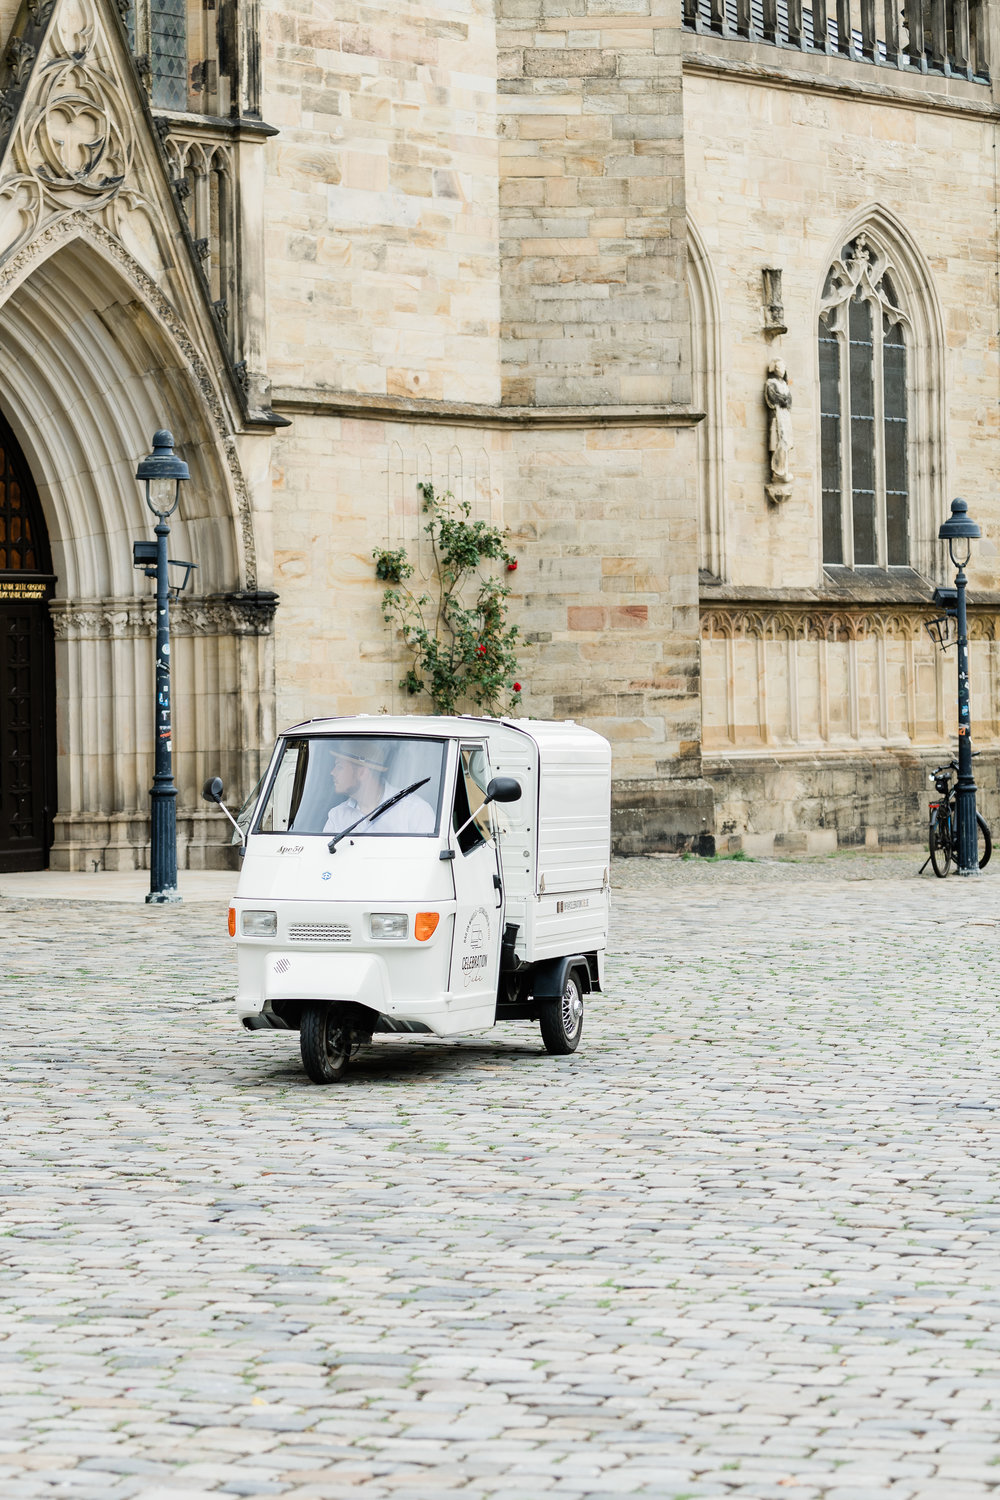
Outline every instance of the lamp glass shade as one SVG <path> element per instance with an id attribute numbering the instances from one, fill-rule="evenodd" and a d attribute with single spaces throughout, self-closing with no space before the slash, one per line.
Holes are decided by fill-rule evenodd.
<path id="1" fill-rule="evenodd" d="M 162 429 L 153 434 L 153 451 L 138 463 L 136 474 L 137 481 L 145 483 L 147 505 L 156 514 L 163 516 L 171 514 L 178 506 L 180 494 L 180 484 L 189 478 L 189 466 L 173 452 L 174 437 L 168 430 Z"/>
<path id="2" fill-rule="evenodd" d="M 146 502 L 152 512 L 159 514 L 169 514 L 175 509 L 179 500 L 180 481 L 175 479 L 159 477 L 145 480 Z"/>

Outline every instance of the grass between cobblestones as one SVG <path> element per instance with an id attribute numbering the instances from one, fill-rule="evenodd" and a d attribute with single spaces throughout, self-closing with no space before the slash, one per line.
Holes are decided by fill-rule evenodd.
<path id="1" fill-rule="evenodd" d="M 0 1496 L 194 1500 L 206 1495 L 512 1500 L 616 1496 L 972 1500 L 1000 1489 L 996 903 L 995 882 L 917 879 L 918 852 L 816 859 L 696 862 L 659 858 L 618 862 L 607 993 L 589 1001 L 583 1046 L 571 1059 L 549 1058 L 526 1023 L 453 1044 L 420 1037 L 377 1040 L 342 1087 L 315 1088 L 300 1070 L 295 1035 L 240 1033 L 233 1020 L 234 959 L 221 906 L 145 907 L 0 899 L 5 918 L 0 1357 Z"/>

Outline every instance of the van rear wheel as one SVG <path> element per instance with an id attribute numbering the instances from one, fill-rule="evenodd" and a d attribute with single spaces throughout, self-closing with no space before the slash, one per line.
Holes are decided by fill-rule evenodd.
<path id="1" fill-rule="evenodd" d="M 567 976 L 565 989 L 561 999 L 547 1002 L 540 1012 L 539 1021 L 542 1039 L 547 1053 L 554 1055 L 567 1055 L 576 1051 L 582 1035 L 583 1025 L 583 1000 L 579 978 L 575 972 Z"/>
<path id="2" fill-rule="evenodd" d="M 353 1032 L 349 1022 L 339 1007 L 325 1003 L 314 1003 L 306 1006 L 302 1013 L 300 1025 L 300 1049 L 304 1068 L 311 1080 L 318 1084 L 334 1083 L 342 1080 L 348 1068 L 352 1052 Z"/>

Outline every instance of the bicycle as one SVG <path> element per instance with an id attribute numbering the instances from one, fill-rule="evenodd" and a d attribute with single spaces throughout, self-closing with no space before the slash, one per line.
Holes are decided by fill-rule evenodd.
<path id="1" fill-rule="evenodd" d="M 952 863 L 957 864 L 957 819 L 955 801 L 955 788 L 950 777 L 958 774 L 958 762 L 952 761 L 946 766 L 938 768 L 929 776 L 942 800 L 929 805 L 929 861 L 937 877 L 945 879 Z M 977 812 L 977 849 L 979 869 L 984 869 L 989 862 L 992 852 L 991 830 L 983 817 Z"/>

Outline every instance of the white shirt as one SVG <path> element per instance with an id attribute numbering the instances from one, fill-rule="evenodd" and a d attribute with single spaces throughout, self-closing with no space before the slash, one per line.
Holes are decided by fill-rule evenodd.
<path id="1" fill-rule="evenodd" d="M 363 822 L 358 829 L 359 833 L 409 834 L 433 832 L 436 820 L 434 810 L 417 792 L 413 792 L 375 819 L 374 823 Z M 354 798 L 348 798 L 330 809 L 323 831 L 327 833 L 341 832 L 362 817 L 362 812 Z M 400 789 L 385 785 L 382 802 L 395 794 Z"/>

